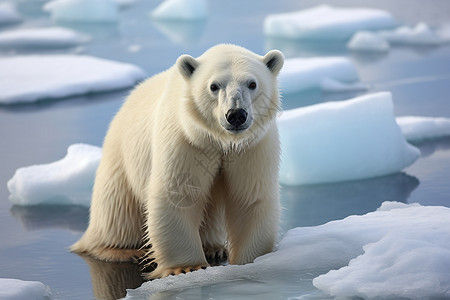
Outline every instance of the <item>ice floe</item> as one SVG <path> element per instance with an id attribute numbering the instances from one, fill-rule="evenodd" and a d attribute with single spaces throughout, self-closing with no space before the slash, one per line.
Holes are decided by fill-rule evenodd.
<path id="1" fill-rule="evenodd" d="M 78 45 L 89 41 L 89 36 L 77 32 L 72 30 L 60 27 L 51 27 L 47 28 L 36 28 L 18 29 L 0 32 L 0 47 L 69 47 Z"/>
<path id="2" fill-rule="evenodd" d="M 448 237 L 450 233 L 450 209 L 445 207 L 431 207 L 393 202 L 384 202 L 379 210 L 363 215 L 356 215 L 315 227 L 300 227 L 292 229 L 281 240 L 276 251 L 258 258 L 253 263 L 241 266 L 233 265 L 209 268 L 191 273 L 173 276 L 144 283 L 140 288 L 128 291 L 126 299 L 162 299 L 168 297 L 195 295 L 195 288 L 214 285 L 214 289 L 208 290 L 211 297 L 216 292 L 229 297 L 242 295 L 236 283 L 243 282 L 247 298 L 252 295 L 267 299 L 289 298 L 281 295 L 281 289 L 272 288 L 277 280 L 290 283 L 291 290 L 297 288 L 299 292 L 298 297 L 304 296 L 313 299 L 324 299 L 325 295 L 319 293 L 307 284 L 312 276 L 314 285 L 326 293 L 335 296 L 374 298 L 381 297 L 422 299 L 434 297 L 450 298 L 450 241 Z M 205 293 L 205 287 L 198 292 Z M 233 285 L 225 285 L 232 280 Z M 257 288 L 248 290 L 248 286 Z M 296 296 L 291 294 L 291 300 Z"/>
<path id="3" fill-rule="evenodd" d="M 22 21 L 22 17 L 21 16 L 18 12 L 14 4 L 10 2 L 4 2 L 0 3 L 0 25 L 15 23 Z"/>
<path id="4" fill-rule="evenodd" d="M 330 91 L 357 90 L 366 88 L 359 81 L 359 76 L 355 66 L 350 59 L 343 57 L 314 57 L 312 58 L 296 58 L 286 59 L 283 67 L 279 75 L 279 82 L 280 88 L 283 94 L 287 94 L 309 89 L 320 88 Z"/>
<path id="5" fill-rule="evenodd" d="M 351 50 L 358 51 L 365 51 L 382 52 L 389 51 L 390 45 L 388 41 L 382 37 L 373 32 L 365 31 L 359 31 L 354 34 L 350 41 L 347 43 L 347 47 Z"/>
<path id="6" fill-rule="evenodd" d="M 0 58 L 0 91 L 0 104 L 9 104 L 29 102 L 45 99 L 53 99 L 95 92 L 101 92 L 115 90 L 129 87 L 145 77 L 144 71 L 134 65 L 88 56 L 66 55 L 29 55 Z"/>
<path id="7" fill-rule="evenodd" d="M 205 19 L 207 16 L 207 4 L 205 0 L 165 0 L 151 12 L 151 16 L 155 19 L 162 20 L 178 20 L 182 21 L 197 20 Z"/>
<path id="8" fill-rule="evenodd" d="M 0 299 L 5 300 L 19 300 L 24 299 L 47 300 L 53 299 L 53 297 L 50 288 L 40 282 L 36 281 L 25 281 L 17 279 L 5 278 L 0 278 Z"/>
<path id="9" fill-rule="evenodd" d="M 90 206 L 91 193 L 95 177 L 95 173 L 101 158 L 101 148 L 84 144 L 74 144 L 69 147 L 67 151 L 67 155 L 61 160 L 49 164 L 35 165 L 17 169 L 13 177 L 8 181 L 7 186 L 11 194 L 9 198 L 12 203 L 16 205 L 60 204 L 62 205 L 67 204 Z"/>
<path id="10" fill-rule="evenodd" d="M 401 26 L 395 29 L 369 32 L 370 31 L 360 31 L 356 32 L 346 46 L 351 50 L 358 51 L 385 51 L 389 50 L 391 44 L 428 45 L 440 45 L 449 42 L 450 38 L 444 27 L 433 29 L 425 23 L 422 22 L 413 27 L 407 26 Z"/>
<path id="11" fill-rule="evenodd" d="M 53 0 L 44 5 L 43 9 L 51 14 L 51 18 L 55 21 L 70 22 L 87 22 L 91 23 L 114 22 L 118 21 L 118 4 L 116 1 L 108 0 Z"/>
<path id="12" fill-rule="evenodd" d="M 280 183 L 288 185 L 302 185 L 344 181 L 375 177 L 395 173 L 412 164 L 420 155 L 420 151 L 406 142 L 399 127 L 395 121 L 392 98 L 390 93 L 382 92 L 358 97 L 347 101 L 323 103 L 306 107 L 284 111 L 278 120 L 282 150 L 282 160 L 280 172 Z"/>
<path id="13" fill-rule="evenodd" d="M 450 119 L 441 117 L 441 118 L 430 117 L 408 116 L 403 117 L 398 117 L 396 120 L 401 129 L 402 133 L 408 141 L 421 141 L 425 140 L 438 138 L 443 137 L 450 136 Z"/>
<path id="14" fill-rule="evenodd" d="M 356 32 L 360 30 L 376 30 L 389 29 L 399 25 L 395 19 L 389 12 L 377 9 L 369 8 L 343 8 L 333 7 L 326 5 L 322 5 L 295 12 L 269 15 L 264 19 L 264 31 L 267 36 L 275 36 L 292 39 L 319 40 L 323 39 L 344 40 L 349 38 Z"/>
<path id="15" fill-rule="evenodd" d="M 333 296 L 343 297 L 382 298 L 397 298 L 420 299 L 443 298 L 450 297 L 450 222 L 450 209 L 442 207 L 427 207 L 394 203 L 384 203 L 378 211 L 359 217 L 350 217 L 334 224 L 329 224 L 329 234 L 340 232 L 342 240 L 349 239 L 351 234 L 355 233 L 356 238 L 352 241 L 363 247 L 364 253 L 350 261 L 348 265 L 337 270 L 333 270 L 314 279 L 313 284 L 318 288 Z M 359 227 L 355 232 L 351 229 L 352 225 Z"/>

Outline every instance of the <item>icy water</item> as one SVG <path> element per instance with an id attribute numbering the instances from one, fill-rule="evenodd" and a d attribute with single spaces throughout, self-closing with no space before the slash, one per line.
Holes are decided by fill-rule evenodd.
<path id="1" fill-rule="evenodd" d="M 0 56 L 10 56 L 19 53 L 82 53 L 139 65 L 150 75 L 161 71 L 172 65 L 180 54 L 187 53 L 196 56 L 214 44 L 225 42 L 238 44 L 263 55 L 269 48 L 279 48 L 288 57 L 337 55 L 350 57 L 356 64 L 362 81 L 368 84 L 370 90 L 356 93 L 326 93 L 310 91 L 284 97 L 284 108 L 288 109 L 319 102 L 344 100 L 365 92 L 392 91 L 397 116 L 414 115 L 441 117 L 450 117 L 450 45 L 430 47 L 394 46 L 389 53 L 378 55 L 356 54 L 348 52 L 343 43 L 298 43 L 264 38 L 262 31 L 262 21 L 267 14 L 299 9 L 315 5 L 317 1 L 210 1 L 210 14 L 207 21 L 192 24 L 178 23 L 155 23 L 150 20 L 148 12 L 160 2 L 142 0 L 122 11 L 120 23 L 113 25 L 85 25 L 59 24 L 92 34 L 96 39 L 82 47 L 47 51 L 42 49 L 27 49 L 16 51 L 1 48 Z M 102 263 L 85 259 L 67 251 L 68 246 L 78 239 L 87 226 L 88 209 L 75 206 L 53 207 L 13 207 L 8 200 L 9 193 L 5 185 L 17 168 L 34 164 L 52 162 L 63 157 L 69 144 L 81 142 L 100 146 L 110 121 L 129 92 L 125 90 L 28 105 L 0 106 L 0 277 L 40 281 L 51 287 L 57 299 L 110 299 L 124 297 L 126 288 L 136 288 L 142 283 L 135 265 Z M 380 178 L 323 185 L 282 188 L 283 214 L 280 233 L 294 227 L 318 225 L 354 214 L 362 214 L 373 211 L 384 201 L 418 202 L 424 205 L 437 205 L 450 206 L 450 138 L 418 144 L 423 156 L 404 172 Z M 247 282 L 225 283 L 217 287 L 208 287 L 185 292 L 181 299 L 218 299 L 233 295 L 243 299 L 284 299 L 304 294 L 305 289 L 314 290 L 311 283 L 313 274 L 306 273 L 281 283 L 268 293 L 264 283 Z M 423 20 L 430 25 L 441 25 L 450 22 L 450 2 L 444 0 L 420 1 L 404 0 L 350 1 L 338 0 L 331 3 L 337 6 L 368 6 L 389 10 L 403 23 L 414 25 Z M 15 1 L 27 21 L 17 26 L 32 27 L 51 25 L 51 20 L 41 11 L 42 1 Z M 140 48 L 138 52 L 131 51 Z"/>

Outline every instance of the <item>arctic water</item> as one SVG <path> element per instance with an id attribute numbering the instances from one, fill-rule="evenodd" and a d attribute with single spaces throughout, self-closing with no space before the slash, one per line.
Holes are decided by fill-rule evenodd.
<path id="1" fill-rule="evenodd" d="M 154 22 L 148 14 L 160 2 L 140 0 L 120 12 L 120 22 L 112 24 L 58 24 L 95 36 L 92 41 L 80 47 L 47 50 L 40 48 L 13 50 L 0 48 L 0 56 L 5 57 L 20 54 L 51 53 L 81 53 L 138 65 L 150 75 L 160 72 L 171 66 L 179 55 L 186 53 L 197 56 L 213 45 L 220 43 L 235 43 L 262 55 L 271 48 L 279 48 L 288 57 L 343 56 L 350 58 L 356 64 L 361 81 L 368 85 L 368 90 L 337 93 L 326 93 L 319 90 L 310 90 L 283 97 L 283 108 L 288 109 L 328 101 L 344 100 L 369 92 L 390 91 L 393 96 L 396 116 L 413 115 L 450 118 L 450 45 L 432 46 L 395 45 L 389 52 L 376 54 L 349 52 L 343 42 L 301 42 L 264 37 L 262 23 L 267 14 L 293 11 L 317 5 L 317 1 L 208 1 L 210 9 L 206 20 L 190 23 Z M 142 282 L 137 266 L 130 264 L 114 264 L 92 261 L 69 252 L 68 247 L 80 237 L 88 223 L 88 209 L 80 206 L 42 206 L 26 207 L 12 206 L 8 199 L 9 193 L 5 184 L 19 167 L 51 162 L 64 157 L 68 146 L 80 142 L 101 146 L 108 125 L 130 91 L 128 90 L 39 102 L 35 104 L 0 106 L 0 264 L 0 277 L 40 281 L 51 287 L 56 299 L 107 299 L 124 297 L 126 288 L 137 288 Z M 283 213 L 280 228 L 281 234 L 294 227 L 320 225 L 332 220 L 339 220 L 351 215 L 359 215 L 374 211 L 385 201 L 450 206 L 450 138 L 417 143 L 423 156 L 404 172 L 378 178 L 329 184 L 293 187 L 283 186 L 281 194 Z M 423 1 L 417 0 L 380 0 L 374 1 L 338 0 L 328 4 L 347 7 L 357 6 L 374 7 L 389 11 L 401 22 L 414 25 L 422 21 L 435 27 L 450 21 L 450 3 L 444 0 Z M 18 26 L 48 26 L 54 24 L 42 10 L 43 1 L 27 1 L 15 0 L 16 5 L 27 20 Z M 264 299 L 264 290 L 246 290 L 246 282 L 240 281 L 226 291 L 248 299 Z M 291 281 L 279 286 L 279 299 L 302 294 L 302 284 Z M 214 299 L 214 287 L 208 287 L 201 296 Z M 298 280 L 310 282 L 311 278 L 306 275 Z M 105 274 L 115 275 L 105 279 Z M 259 285 L 247 285 L 253 289 Z"/>

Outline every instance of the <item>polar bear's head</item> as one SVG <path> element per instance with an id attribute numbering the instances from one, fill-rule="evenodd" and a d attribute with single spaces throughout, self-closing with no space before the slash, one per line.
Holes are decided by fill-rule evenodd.
<path id="1" fill-rule="evenodd" d="M 279 93 L 277 86 L 277 76 L 284 63 L 282 52 L 275 50 L 269 51 L 265 56 L 259 56 L 241 47 L 232 45 L 219 45 L 210 49 L 197 59 L 187 55 L 183 55 L 178 58 L 176 65 L 179 72 L 187 83 L 184 100 L 186 112 L 190 117 L 191 128 L 195 127 L 196 132 L 201 131 L 218 140 L 223 144 L 239 143 L 261 137 L 274 120 L 280 107 Z"/>

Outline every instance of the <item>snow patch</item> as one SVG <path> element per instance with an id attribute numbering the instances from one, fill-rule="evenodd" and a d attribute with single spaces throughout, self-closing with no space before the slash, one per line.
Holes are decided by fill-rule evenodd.
<path id="1" fill-rule="evenodd" d="M 23 21 L 21 16 L 18 12 L 15 5 L 13 3 L 7 2 L 4 2 L 0 3 L 0 25 L 16 23 Z"/>
<path id="2" fill-rule="evenodd" d="M 287 94 L 309 89 L 320 88 L 329 91 L 356 90 L 366 88 L 359 83 L 359 76 L 355 66 L 352 61 L 344 57 L 321 57 L 319 58 L 298 58 L 286 59 L 278 78 L 280 88 L 283 94 Z"/>
<path id="3" fill-rule="evenodd" d="M 207 4 L 205 0 L 166 0 L 158 6 L 151 12 L 151 16 L 155 19 L 162 20 L 179 20 L 184 21 L 205 19 L 207 16 Z"/>
<path id="4" fill-rule="evenodd" d="M 5 300 L 20 300 L 25 299 L 46 300 L 53 299 L 53 297 L 49 287 L 40 282 L 36 281 L 25 281 L 17 279 L 4 278 L 0 278 L 0 299 Z"/>
<path id="5" fill-rule="evenodd" d="M 53 0 L 44 5 L 43 9 L 51 14 L 51 18 L 55 21 L 70 22 L 87 22 L 91 23 L 116 22 L 118 21 L 118 5 L 116 1 L 108 0 Z"/>
<path id="6" fill-rule="evenodd" d="M 14 205 L 23 205 L 21 206 L 44 204 L 58 204 L 62 205 L 67 204 L 90 206 L 91 197 L 91 193 L 97 168 L 101 158 L 101 148 L 84 144 L 74 144 L 69 147 L 67 151 L 67 155 L 61 160 L 48 164 L 30 166 L 18 169 L 7 184 L 8 189 L 11 194 L 9 198 Z"/>
<path id="7" fill-rule="evenodd" d="M 421 141 L 429 139 L 433 139 L 443 137 L 450 136 L 450 119 L 448 118 L 421 117 L 415 116 L 406 116 L 404 117 L 397 117 L 396 121 L 399 125 L 403 134 L 408 141 Z"/>
<path id="8" fill-rule="evenodd" d="M 395 173 L 412 164 L 420 155 L 420 151 L 407 143 L 395 121 L 391 95 L 388 91 L 355 98 L 347 101 L 323 103 L 306 107 L 285 111 L 281 115 L 278 120 L 282 150 L 282 160 L 280 172 L 280 183 L 288 185 L 302 185 L 344 181 L 375 177 Z"/>
<path id="9" fill-rule="evenodd" d="M 8 31 L 0 32 L 0 46 L 5 47 L 69 47 L 78 45 L 89 41 L 90 37 L 79 33 L 69 29 L 58 27 L 50 27 L 48 28 L 18 29 Z"/>
<path id="10" fill-rule="evenodd" d="M 296 12 L 268 15 L 264 21 L 264 31 L 267 36 L 275 36 L 292 39 L 297 39 L 316 40 L 325 39 L 344 40 L 349 38 L 356 32 L 360 30 L 377 30 L 388 29 L 397 26 L 397 22 L 389 12 L 377 9 L 369 8 L 339 8 L 326 5 L 322 5 Z"/>
<path id="11" fill-rule="evenodd" d="M 129 87 L 145 77 L 144 71 L 133 65 L 88 56 L 66 55 L 31 55 L 29 56 L 19 56 L 0 58 L 0 91 L 0 104 L 8 104 L 32 102 L 44 99 L 54 99 L 94 92 L 112 91 Z"/>

